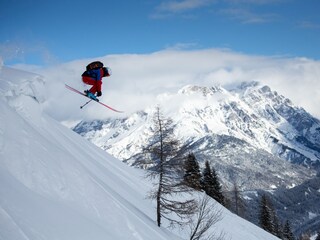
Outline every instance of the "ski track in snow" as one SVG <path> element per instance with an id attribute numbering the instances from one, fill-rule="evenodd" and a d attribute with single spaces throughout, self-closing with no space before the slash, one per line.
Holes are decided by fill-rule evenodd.
<path id="1" fill-rule="evenodd" d="M 7 233 L 3 232 L 0 232 L 0 239 L 5 239 L 6 237 L 6 236 L 14 234 L 15 235 L 11 238 L 13 239 L 30 240 L 31 240 L 22 230 L 19 226 L 17 222 L 13 219 L 11 215 L 6 212 L 1 206 L 0 209 L 0 225 L 5 226 L 6 226 Z M 18 229 L 18 231 L 15 230 Z"/>

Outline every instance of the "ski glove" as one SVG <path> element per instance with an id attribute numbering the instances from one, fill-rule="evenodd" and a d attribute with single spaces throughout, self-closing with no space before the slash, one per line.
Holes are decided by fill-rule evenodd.
<path id="1" fill-rule="evenodd" d="M 99 98 L 102 94 L 102 92 L 100 91 L 99 92 L 98 90 L 97 95 Z"/>

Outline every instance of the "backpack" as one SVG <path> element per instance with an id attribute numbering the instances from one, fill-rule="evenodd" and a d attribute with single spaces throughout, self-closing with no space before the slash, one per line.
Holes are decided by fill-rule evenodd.
<path id="1" fill-rule="evenodd" d="M 93 61 L 95 62 L 92 62 L 86 66 L 86 70 L 89 71 L 94 69 L 98 69 L 103 67 L 104 66 L 102 62 L 98 61 Z"/>

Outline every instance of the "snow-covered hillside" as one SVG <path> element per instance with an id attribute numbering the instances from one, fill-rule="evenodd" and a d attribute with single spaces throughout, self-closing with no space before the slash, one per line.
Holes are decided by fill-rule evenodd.
<path id="1" fill-rule="evenodd" d="M 0 189 L 0 239 L 10 240 L 43 239 L 50 240 L 57 239 L 61 240 L 118 239 L 145 239 L 163 240 L 174 239 L 187 239 L 187 232 L 168 231 L 164 228 L 158 228 L 155 223 L 155 213 L 154 204 L 144 196 L 150 188 L 150 183 L 143 178 L 143 172 L 129 167 L 54 120 L 42 111 L 42 103 L 45 99 L 43 89 L 44 80 L 41 76 L 1 66 L 0 73 Z M 216 231 L 221 231 L 225 233 L 226 239 L 243 240 L 270 240 L 276 238 L 250 223 L 239 218 L 223 208 L 223 218 L 217 225 Z"/>

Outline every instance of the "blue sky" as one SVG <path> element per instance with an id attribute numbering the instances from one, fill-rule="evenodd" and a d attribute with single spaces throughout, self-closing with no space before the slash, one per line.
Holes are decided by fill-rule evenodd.
<path id="1" fill-rule="evenodd" d="M 66 62 L 78 59 L 91 58 L 113 54 L 135 53 L 140 54 L 150 53 L 169 48 L 198 49 L 219 48 L 225 48 L 241 53 L 266 56 L 283 55 L 291 57 L 304 57 L 320 60 L 320 0 L 178 0 L 174 1 L 150 0 L 97 0 L 93 2 L 80 0 L 76 1 L 66 0 L 45 1 L 41 0 L 2 0 L 0 4 L 0 54 L 5 64 L 14 64 L 18 63 L 44 65 L 55 63 Z"/>

